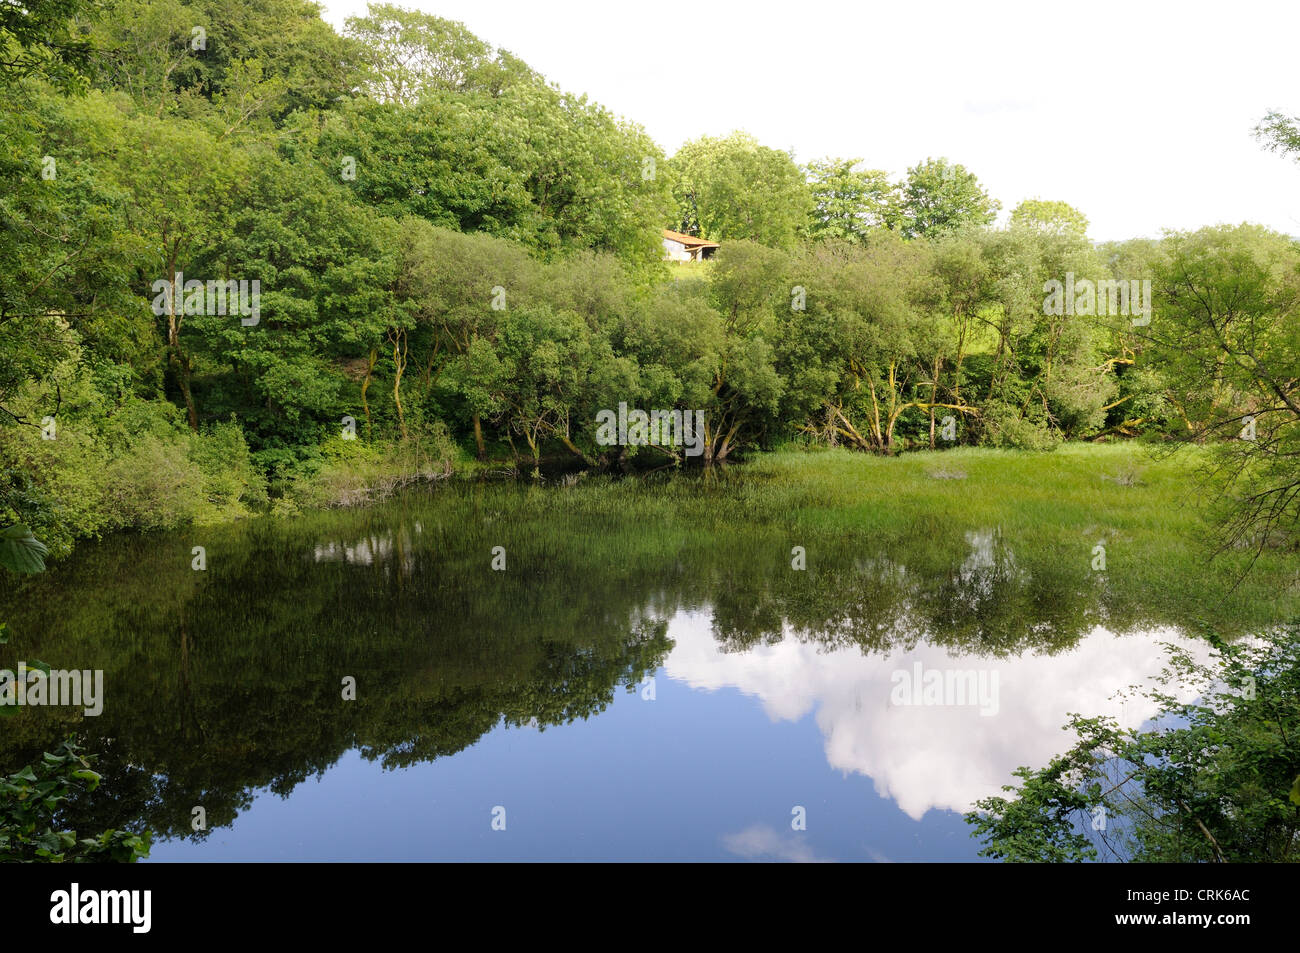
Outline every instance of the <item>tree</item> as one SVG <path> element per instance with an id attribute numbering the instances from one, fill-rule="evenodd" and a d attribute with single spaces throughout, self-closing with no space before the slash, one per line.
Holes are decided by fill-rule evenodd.
<path id="1" fill-rule="evenodd" d="M 815 239 L 832 238 L 861 241 L 873 230 L 894 226 L 896 222 L 898 195 L 896 186 L 889 182 L 884 170 L 858 170 L 861 159 L 826 159 L 811 163 L 807 169 L 814 206 L 808 227 L 808 234 Z"/>
<path id="2" fill-rule="evenodd" d="M 1044 285 L 1072 273 L 1082 276 L 1105 273 L 1091 244 L 1074 234 L 1059 235 L 1027 229 L 1007 229 L 976 233 L 989 265 L 991 291 L 988 318 L 995 336 L 991 361 L 985 358 L 988 383 L 981 415 L 981 440 L 992 445 L 1048 449 L 1065 438 L 1087 435 L 1100 427 L 1116 388 L 1113 365 L 1102 357 L 1110 328 L 1091 309 L 1078 313 L 1047 309 L 1044 299 Z"/>
<path id="3" fill-rule="evenodd" d="M 517 236 L 548 258 L 572 249 L 585 248 L 611 251 L 643 271 L 656 267 L 662 255 L 661 229 L 671 213 L 670 178 L 662 173 L 662 152 L 641 126 L 621 119 L 586 98 L 539 85 L 516 85 L 505 90 L 492 104 L 495 123 L 494 135 L 502 147 L 503 162 L 519 174 L 534 206 L 529 228 Z"/>
<path id="4" fill-rule="evenodd" d="M 403 253 L 399 268 L 398 297 L 413 323 L 415 355 L 423 367 L 426 386 L 437 384 L 462 404 L 471 421 L 478 457 L 487 455 L 483 421 L 498 416 L 504 407 L 503 389 L 509 375 L 497 347 L 505 313 L 532 303 L 538 268 L 520 246 L 484 235 L 466 235 L 432 227 L 415 218 L 403 223 Z"/>
<path id="5" fill-rule="evenodd" d="M 1089 221 L 1081 212 L 1064 202 L 1035 199 L 1027 199 L 1018 204 L 1010 216 L 1010 226 L 1015 227 L 1025 227 L 1057 235 L 1071 234 L 1085 238 Z"/>
<path id="6" fill-rule="evenodd" d="M 507 86 L 517 83 L 539 83 L 540 77 L 515 57 L 493 48 L 469 31 L 462 23 L 384 3 L 370 3 L 365 17 L 348 17 L 345 34 L 358 42 L 367 71 L 366 89 L 378 101 L 409 107 L 431 92 L 484 92 L 496 96 Z"/>
<path id="7" fill-rule="evenodd" d="M 1001 203 L 990 198 L 975 176 L 959 164 L 950 163 L 946 158 L 929 159 L 909 169 L 906 180 L 900 186 L 902 194 L 899 215 L 901 229 L 906 237 L 931 237 L 968 227 L 982 227 L 993 223 Z"/>
<path id="8" fill-rule="evenodd" d="M 750 135 L 736 131 L 726 138 L 701 137 L 683 145 L 669 162 L 675 182 L 674 192 L 679 208 L 679 229 L 717 241 L 745 239 L 776 248 L 792 247 L 805 224 L 813 202 L 807 182 L 789 153 L 762 146 Z"/>
<path id="9" fill-rule="evenodd" d="M 132 160 L 117 167 L 117 173 L 131 197 L 126 216 L 132 236 L 128 248 L 145 288 L 159 280 L 168 284 L 161 294 L 153 294 L 155 314 L 162 316 L 168 364 L 186 408 L 191 431 L 199 430 L 199 410 L 193 391 L 194 360 L 182 335 L 187 316 L 188 298 L 178 280 L 230 278 L 229 274 L 199 276 L 193 268 L 214 257 L 214 246 L 221 241 L 233 216 L 233 198 L 240 184 L 246 181 L 247 157 L 243 152 L 225 153 L 211 134 L 197 124 L 172 124 L 152 116 L 138 115 L 123 128 L 124 147 L 132 153 Z M 267 280 L 261 276 L 236 273 L 235 278 Z"/>
<path id="10" fill-rule="evenodd" d="M 1289 116 L 1277 111 L 1270 111 L 1256 127 L 1255 135 L 1269 150 L 1294 157 L 1300 157 L 1300 117 Z"/>
<path id="11" fill-rule="evenodd" d="M 289 124 L 294 136 L 309 150 L 324 171 L 361 202 L 394 217 L 418 215 L 436 226 L 469 232 L 484 232 L 529 243 L 534 233 L 534 209 L 523 170 L 510 165 L 512 149 L 500 134 L 496 111 L 451 93 L 433 92 L 414 105 L 404 106 L 362 98 L 344 105 L 325 121 L 320 115 L 302 114 Z"/>
<path id="12" fill-rule="evenodd" d="M 705 411 L 705 462 L 723 462 L 746 435 L 752 439 L 774 422 L 784 385 L 775 367 L 775 357 L 770 340 L 775 312 L 791 303 L 791 285 L 787 277 L 787 256 L 779 251 L 747 240 L 732 241 L 718 251 L 709 289 L 716 309 L 721 313 L 723 335 L 718 351 L 711 356 L 713 377 L 706 400 L 694 406 Z"/>
<path id="13" fill-rule="evenodd" d="M 37 428 L 41 416 L 59 413 L 61 368 L 86 344 L 105 360 L 133 365 L 131 376 L 142 380 L 150 375 L 153 340 L 150 317 L 128 277 L 135 240 L 123 226 L 128 197 L 115 180 L 113 161 L 105 161 L 105 152 L 115 153 L 123 146 L 121 113 L 94 91 L 81 98 L 67 99 L 37 81 L 27 81 L 11 87 L 0 101 L 0 137 L 8 147 L 0 157 L 0 175 L 7 184 L 0 201 L 0 304 L 0 423 L 20 422 Z M 9 402 L 29 383 L 45 392 L 33 419 L 17 421 Z"/>
<path id="14" fill-rule="evenodd" d="M 356 62 L 362 50 L 321 21 L 317 6 L 307 0 L 269 0 L 251 5 L 240 0 L 114 0 L 114 14 L 95 23 L 96 67 L 100 86 L 124 90 L 140 108 L 159 116 L 179 112 L 190 118 L 204 118 L 210 107 L 222 107 L 226 129 L 262 119 L 276 124 L 298 109 L 326 110 L 351 95 L 358 84 Z"/>
<path id="15" fill-rule="evenodd" d="M 610 372 L 614 359 L 608 340 L 594 335 L 586 322 L 577 314 L 544 308 L 513 308 L 504 315 L 498 346 L 503 372 L 500 387 L 506 427 L 526 440 L 533 463 L 533 476 L 538 479 L 541 452 L 545 439 L 557 439 L 579 458 L 587 457 L 573 442 L 575 423 L 580 423 L 580 415 L 592 421 L 598 408 L 609 405 L 617 388 L 600 387 L 601 380 Z"/>
<path id="16" fill-rule="evenodd" d="M 41 75 L 57 87 L 70 92 L 85 91 L 93 64 L 94 49 L 90 41 L 77 26 L 77 18 L 96 15 L 99 5 L 93 0 L 26 0 L 22 3 L 5 3 L 0 6 L 0 90 L 27 76 Z"/>
<path id="17" fill-rule="evenodd" d="M 921 384 L 927 379 L 929 362 L 922 352 L 932 344 L 934 284 L 931 273 L 931 249 L 923 243 L 906 243 L 896 234 L 882 231 L 861 247 L 837 242 L 814 246 L 795 271 L 806 291 L 805 310 L 781 314 L 782 367 L 801 403 L 809 407 L 817 397 L 815 414 L 803 429 L 834 444 L 841 441 L 860 450 L 893 452 L 898 424 L 908 410 L 926 412 L 934 390 Z"/>
<path id="18" fill-rule="evenodd" d="M 1256 551 L 1294 541 L 1300 533 L 1300 440 L 1300 252 L 1290 238 L 1259 226 L 1217 226 L 1166 238 L 1167 258 L 1156 263 L 1155 316 L 1148 333 L 1153 359 L 1169 378 L 1171 399 L 1187 423 L 1184 440 L 1214 443 L 1212 479 L 1223 503 L 1221 549 L 1247 545 Z"/>
<path id="19" fill-rule="evenodd" d="M 208 273 L 259 280 L 261 289 L 260 318 L 254 327 L 221 315 L 202 315 L 188 319 L 205 373 L 202 382 L 209 416 L 236 415 L 258 449 L 312 445 L 327 426 L 332 432 L 343 414 L 369 413 L 363 391 L 359 409 L 352 370 L 377 349 L 390 355 L 385 336 L 410 324 L 397 302 L 398 230 L 395 221 L 351 199 L 341 185 L 312 163 L 289 163 L 273 153 L 257 151 L 250 155 L 221 241 L 208 247 L 198 262 Z"/>
<path id="20" fill-rule="evenodd" d="M 948 390 L 952 400 L 959 403 L 961 389 L 964 383 L 963 366 L 981 331 L 987 328 L 982 319 L 982 314 L 994 293 L 990 276 L 992 268 L 979 243 L 968 236 L 951 235 L 935 243 L 934 269 L 939 283 L 940 308 L 949 327 L 950 357 L 952 364 L 952 382 Z M 940 375 L 936 372 L 933 379 L 937 382 Z"/>

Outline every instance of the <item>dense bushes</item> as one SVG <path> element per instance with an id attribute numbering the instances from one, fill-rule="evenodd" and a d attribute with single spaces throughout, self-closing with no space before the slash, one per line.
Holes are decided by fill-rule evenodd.
<path id="1" fill-rule="evenodd" d="M 321 446 L 323 461 L 319 467 L 292 484 L 284 507 L 321 508 L 358 505 L 383 499 L 402 487 L 417 483 L 433 481 L 450 477 L 458 455 L 442 424 L 435 424 L 424 434 L 412 436 L 404 441 L 386 444 L 369 444 L 355 439 L 331 438 Z"/>
<path id="2" fill-rule="evenodd" d="M 186 428 L 182 411 L 169 402 L 128 396 L 113 402 L 95 388 L 84 371 L 73 367 L 60 388 L 62 402 L 49 427 L 11 425 L 0 443 L 0 467 L 9 477 L 0 488 L 0 521 L 26 522 L 56 555 L 66 553 L 76 536 L 95 536 L 118 529 L 168 529 L 191 523 L 218 522 L 245 515 L 266 501 L 265 479 L 254 464 L 240 426 L 230 421 L 205 425 L 198 433 Z M 24 391 L 10 408 L 20 415 L 36 413 L 36 397 Z"/>
<path id="3" fill-rule="evenodd" d="M 884 453 L 972 444 L 1043 450 L 1069 440 L 1115 435 L 1229 435 L 1232 419 L 1269 407 L 1267 393 L 1225 367 L 1211 334 L 1225 316 L 1281 327 L 1292 314 L 1299 257 L 1290 239 L 1246 226 L 1098 247 L 1086 239 L 1083 216 L 1061 203 L 1029 203 L 1005 229 L 987 227 L 997 206 L 971 173 L 940 158 L 917 165 L 897 187 L 844 161 L 813 164 L 808 189 L 789 156 L 742 135 L 697 141 L 668 163 L 640 128 L 548 85 L 524 65 L 445 21 L 384 6 L 337 37 L 307 5 L 118 0 L 123 15 L 94 24 L 101 69 L 78 97 L 41 77 L 1 77 L 0 136 L 10 147 L 0 163 L 0 521 L 29 523 L 65 552 L 73 536 L 232 518 L 273 504 L 282 509 L 368 500 L 410 480 L 441 476 L 459 455 L 539 465 L 553 455 L 593 466 L 683 463 L 684 449 L 615 447 L 596 439 L 598 413 L 628 409 L 701 412 L 703 463 L 794 440 Z M 1150 282 L 1158 322 L 1147 327 L 1085 295 L 1053 309 L 1046 290 L 1081 283 Z M 724 243 L 707 268 L 671 269 L 658 260 L 660 226 L 716 227 Z M 1295 342 L 1272 330 L 1259 340 L 1287 367 Z M 190 47 L 192 23 L 208 24 L 212 49 Z M 226 281 L 256 289 L 224 307 Z M 407 75 L 414 62 L 441 64 L 432 74 Z M 1178 353 L 1180 334 L 1199 350 Z"/>

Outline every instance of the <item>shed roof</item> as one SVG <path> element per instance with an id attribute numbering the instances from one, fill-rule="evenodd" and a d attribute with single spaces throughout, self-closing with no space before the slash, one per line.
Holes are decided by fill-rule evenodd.
<path id="1" fill-rule="evenodd" d="M 719 243 L 673 231 L 667 229 L 663 229 L 663 237 L 670 240 L 675 241 L 692 248 L 699 247 L 719 247 Z"/>

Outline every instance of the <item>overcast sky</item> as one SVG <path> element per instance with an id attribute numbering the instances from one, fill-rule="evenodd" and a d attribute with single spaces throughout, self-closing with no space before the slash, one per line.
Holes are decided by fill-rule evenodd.
<path id="1" fill-rule="evenodd" d="M 1096 241 L 1159 234 L 1162 229 L 1251 220 L 1300 236 L 1300 166 L 1261 149 L 1251 131 L 1269 108 L 1300 113 L 1295 46 L 1300 7 L 1294 0 L 1210 2 L 1096 2 L 1050 6 L 1042 0 L 932 0 L 920 4 L 813 0 L 776 4 L 722 0 L 670 3 L 603 0 L 397 0 L 402 4 L 464 23 L 485 41 L 511 51 L 567 91 L 582 93 L 644 127 L 670 155 L 686 139 L 743 129 L 770 146 L 792 150 L 800 163 L 825 156 L 857 157 L 898 177 L 921 158 L 945 156 L 973 171 L 1007 212 L 1024 198 L 1065 200 L 1087 214 Z M 365 0 L 325 0 L 325 17 L 340 30 L 346 17 L 364 12 Z"/>

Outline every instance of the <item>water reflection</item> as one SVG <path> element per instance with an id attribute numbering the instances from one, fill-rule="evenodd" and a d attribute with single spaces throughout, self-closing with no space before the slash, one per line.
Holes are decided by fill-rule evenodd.
<path id="1" fill-rule="evenodd" d="M 57 667 L 105 671 L 104 713 L 90 720 L 71 710 L 26 711 L 1 723 L 0 768 L 12 770 L 75 730 L 100 757 L 104 783 L 93 802 L 76 806 L 69 820 L 81 827 L 142 827 L 195 842 L 237 823 L 261 790 L 293 799 L 351 752 L 389 772 L 459 758 L 502 726 L 529 729 L 529 738 L 602 715 L 621 692 L 638 693 L 655 672 L 698 691 L 734 690 L 737 718 L 756 698 L 772 723 L 814 718 L 824 746 L 824 766 L 863 777 L 911 819 L 934 808 L 961 811 L 1009 781 L 1015 766 L 1040 763 L 1065 745 L 1060 727 L 1069 711 L 1116 712 L 1111 693 L 1160 670 L 1159 643 L 1205 612 L 1205 605 L 1153 599 L 1150 579 L 1098 581 L 1085 560 L 1062 560 L 1051 540 L 953 528 L 904 539 L 801 528 L 809 569 L 791 570 L 789 529 L 772 525 L 641 518 L 636 508 L 509 488 L 451 487 L 433 497 L 280 522 L 267 520 L 170 536 L 122 537 L 84 547 L 70 562 L 0 593 L 0 617 L 10 622 L 16 638 L 0 650 L 0 668 L 26 656 Z M 969 705 L 890 705 L 895 671 L 921 669 L 997 672 L 998 714 L 987 717 Z M 735 857 L 817 860 L 827 853 L 791 840 L 779 825 L 755 822 L 707 834 Z M 630 709 L 621 755 L 635 764 L 659 702 Z M 673 779 L 685 794 L 645 808 L 684 817 L 699 794 L 692 769 Z M 410 818 L 394 808 L 375 820 L 398 843 Z M 787 768 L 813 793 L 826 783 L 809 764 Z M 205 806 L 210 832 L 191 830 L 192 806 Z M 190 547 L 207 547 L 208 571 L 192 571 Z M 745 725 L 756 751 L 763 750 L 762 726 Z M 1152 712 L 1132 705 L 1124 723 L 1138 724 Z M 508 553 L 506 571 L 491 568 L 496 546 Z M 356 701 L 342 699 L 344 678 L 356 678 Z M 574 777 L 570 797 L 581 799 L 583 779 Z M 1232 619 L 1209 619 L 1228 632 Z M 673 723 L 683 739 L 694 727 Z"/>
<path id="2" fill-rule="evenodd" d="M 1069 651 L 1051 656 L 1028 652 L 1014 659 L 982 659 L 978 664 L 998 673 L 998 711 L 989 718 L 970 705 L 892 705 L 893 673 L 921 667 L 940 672 L 973 665 L 969 657 L 955 657 L 942 646 L 924 645 L 890 655 L 864 655 L 853 647 L 828 650 L 816 641 L 789 638 L 739 654 L 720 652 L 707 611 L 676 615 L 667 629 L 674 646 L 665 663 L 665 674 L 704 691 L 733 687 L 759 699 L 771 720 L 798 721 L 813 712 L 823 738 L 826 759 L 834 768 L 871 777 L 878 795 L 892 799 L 908 816 L 918 820 L 931 808 L 967 811 L 977 799 L 998 793 L 1019 765 L 1043 763 L 1063 749 L 1061 727 L 1070 712 L 1112 715 L 1126 727 L 1137 727 L 1155 714 L 1156 705 L 1145 698 L 1121 704 L 1115 694 L 1133 684 L 1144 684 L 1164 666 L 1163 641 L 1186 646 L 1193 655 L 1205 658 L 1205 649 L 1169 629 L 1120 637 L 1098 626 Z"/>
<path id="3" fill-rule="evenodd" d="M 754 825 L 734 834 L 725 835 L 722 840 L 725 850 L 739 859 L 807 863 L 830 862 L 831 858 L 820 858 L 813 847 L 796 833 L 790 832 L 782 833 L 767 825 Z"/>
<path id="4" fill-rule="evenodd" d="M 316 545 L 312 553 L 315 563 L 343 561 L 348 564 L 369 566 L 395 559 L 404 574 L 409 574 L 414 567 L 413 548 L 413 536 L 423 533 L 423 526 L 417 520 L 412 522 L 409 530 L 404 526 L 395 531 L 371 534 L 347 541 L 329 540 Z"/>

